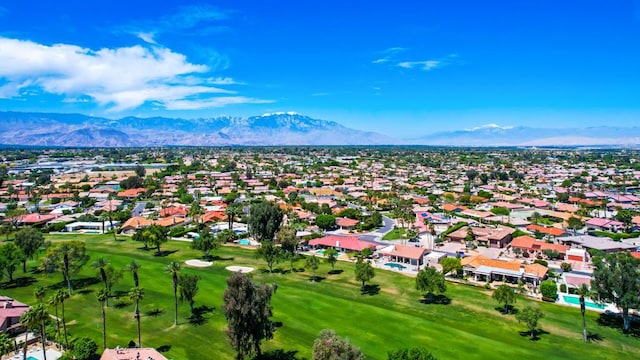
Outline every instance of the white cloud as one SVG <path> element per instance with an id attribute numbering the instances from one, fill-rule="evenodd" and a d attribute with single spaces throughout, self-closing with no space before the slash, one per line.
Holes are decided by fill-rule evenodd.
<path id="1" fill-rule="evenodd" d="M 422 69 L 423 70 L 428 71 L 436 68 L 440 66 L 441 66 L 441 62 L 436 60 L 428 60 L 426 61 L 409 61 L 401 62 L 397 64 L 400 67 L 409 69 L 414 68 Z"/>
<path id="2" fill-rule="evenodd" d="M 475 131 L 485 129 L 493 129 L 508 130 L 513 128 L 513 126 L 501 126 L 497 124 L 493 123 L 489 123 L 479 126 L 465 129 L 465 130 L 470 131 Z"/>
<path id="3" fill-rule="evenodd" d="M 157 43 L 154 38 L 155 34 L 156 33 L 150 32 L 138 32 L 134 34 L 136 35 L 136 36 L 147 43 L 156 45 Z"/>
<path id="4" fill-rule="evenodd" d="M 89 96 L 110 111 L 121 111 L 135 108 L 147 102 L 154 102 L 167 108 L 180 109 L 202 108 L 207 104 L 212 107 L 245 102 L 254 103 L 260 100 L 238 96 L 215 99 L 212 94 L 229 94 L 235 92 L 214 86 L 236 84 L 234 80 L 228 77 L 207 77 L 210 70 L 209 66 L 190 63 L 184 55 L 159 46 L 137 46 L 109 49 L 94 50 L 67 44 L 44 45 L 28 41 L 0 37 L 0 81 L 4 81 L 4 85 L 0 86 L 0 97 L 19 97 L 25 88 L 36 87 L 48 93 L 60 95 L 70 98 Z"/>
<path id="5" fill-rule="evenodd" d="M 373 59 L 372 63 L 375 64 L 385 63 L 389 61 L 390 60 L 385 58 L 382 58 L 374 60 Z"/>

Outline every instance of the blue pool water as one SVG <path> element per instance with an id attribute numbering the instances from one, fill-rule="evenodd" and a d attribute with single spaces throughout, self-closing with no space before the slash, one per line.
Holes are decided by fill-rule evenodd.
<path id="1" fill-rule="evenodd" d="M 321 249 L 317 251 L 316 250 L 316 254 L 324 256 L 324 249 Z M 338 252 L 336 255 L 336 257 L 338 257 L 342 254 Z"/>
<path id="2" fill-rule="evenodd" d="M 403 270 L 407 267 L 400 264 L 394 263 L 387 263 L 383 264 L 392 268 L 397 268 L 399 270 Z"/>
<path id="3" fill-rule="evenodd" d="M 579 297 L 576 297 L 568 295 L 563 295 L 563 298 L 566 303 L 576 305 L 580 305 Z M 585 307 L 590 308 L 597 309 L 601 310 L 605 308 L 605 306 L 601 304 L 597 304 L 593 302 L 589 301 L 585 301 Z"/>
<path id="4" fill-rule="evenodd" d="M 29 356 L 28 358 L 27 356 L 27 360 L 39 360 L 37 358 Z"/>
<path id="5" fill-rule="evenodd" d="M 241 239 L 240 241 L 239 239 L 239 244 L 244 245 L 250 245 L 250 241 L 246 239 Z"/>

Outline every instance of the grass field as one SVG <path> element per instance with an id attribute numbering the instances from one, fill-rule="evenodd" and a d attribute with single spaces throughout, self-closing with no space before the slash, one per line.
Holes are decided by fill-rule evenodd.
<path id="1" fill-rule="evenodd" d="M 392 230 L 383 237 L 382 240 L 392 240 L 405 239 L 406 230 L 402 228 L 395 228 Z"/>
<path id="2" fill-rule="evenodd" d="M 297 358 L 310 358 L 313 341 L 321 329 L 330 328 L 360 347 L 369 359 L 385 359 L 387 351 L 403 347 L 422 346 L 430 350 L 440 359 L 631 359 L 640 354 L 640 337 L 622 334 L 619 327 L 597 324 L 598 314 L 588 311 L 587 326 L 598 340 L 584 344 L 581 338 L 581 319 L 579 309 L 565 307 L 519 298 L 516 308 L 528 305 L 541 307 L 546 316 L 540 321 L 543 332 L 538 341 L 532 341 L 521 333 L 527 329 L 511 315 L 501 315 L 487 290 L 462 285 L 448 284 L 449 304 L 424 304 L 414 286 L 414 279 L 387 271 L 377 270 L 368 294 L 361 294 L 359 284 L 354 280 L 352 263 L 340 262 L 335 267 L 344 272 L 328 276 L 329 265 L 323 263 L 317 274 L 324 278 L 315 284 L 309 281 L 309 273 L 303 272 L 269 274 L 261 261 L 254 259 L 254 251 L 232 247 L 224 247 L 213 253 L 220 258 L 209 268 L 186 268 L 182 271 L 201 275 L 200 290 L 196 298 L 196 307 L 200 307 L 202 317 L 190 323 L 188 304 L 180 304 L 179 325 L 173 327 L 173 296 L 170 276 L 162 270 L 170 262 L 197 258 L 201 254 L 190 249 L 188 243 L 173 241 L 164 245 L 163 250 L 176 251 L 164 257 L 153 256 L 153 252 L 139 249 L 140 244 L 127 239 L 115 243 L 110 235 L 70 235 L 66 236 L 47 236 L 50 240 L 77 239 L 85 240 L 92 261 L 102 256 L 119 268 L 134 260 L 143 266 L 140 271 L 141 287 L 145 288 L 145 298 L 142 302 L 142 346 L 160 348 L 169 359 L 233 359 L 234 353 L 224 333 L 226 322 L 221 311 L 222 296 L 229 273 L 224 267 L 234 264 L 258 267 L 252 275 L 255 281 L 279 284 L 273 299 L 274 319 L 278 324 L 274 339 L 263 343 L 265 351 L 281 349 L 296 353 Z M 101 346 L 100 306 L 94 294 L 101 284 L 93 280 L 97 273 L 88 264 L 75 278 L 77 283 L 90 284 L 76 290 L 66 305 L 69 332 L 73 336 L 90 336 Z M 136 337 L 133 307 L 127 296 L 112 300 L 107 311 L 108 346 L 125 346 Z M 28 303 L 34 303 L 33 288 L 40 283 L 52 290 L 64 286 L 60 273 L 49 275 L 28 273 L 36 281 L 21 287 L 5 286 L 1 293 Z M 131 275 L 127 272 L 114 290 L 126 292 L 132 287 Z M 287 270 L 289 264 L 281 264 Z M 38 264 L 30 263 L 32 269 Z"/>

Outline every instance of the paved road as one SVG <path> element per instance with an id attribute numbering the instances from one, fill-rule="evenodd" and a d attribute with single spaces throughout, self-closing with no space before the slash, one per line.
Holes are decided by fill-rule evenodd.
<path id="1" fill-rule="evenodd" d="M 146 202 L 137 202 L 135 205 L 135 206 L 131 212 L 131 215 L 132 217 L 137 216 L 141 216 L 142 213 L 146 207 Z"/>

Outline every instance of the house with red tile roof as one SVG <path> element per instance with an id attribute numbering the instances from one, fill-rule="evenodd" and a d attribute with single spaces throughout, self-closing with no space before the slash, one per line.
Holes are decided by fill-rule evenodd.
<path id="1" fill-rule="evenodd" d="M 61 215 L 57 214 L 47 214 L 31 213 L 33 214 L 28 214 L 20 216 L 18 220 L 18 224 L 23 225 L 38 225 L 43 224 L 56 218 Z"/>
<path id="2" fill-rule="evenodd" d="M 389 261 L 412 265 L 413 266 L 417 266 L 419 271 L 420 266 L 424 265 L 424 256 L 428 249 L 412 246 L 408 246 L 397 244 L 388 247 L 381 250 L 381 254 Z"/>
<path id="3" fill-rule="evenodd" d="M 117 193 L 117 196 L 120 197 L 131 199 L 135 198 L 140 194 L 145 192 L 147 190 L 144 188 L 137 188 L 133 189 L 129 189 L 121 191 Z"/>
<path id="4" fill-rule="evenodd" d="M 481 244 L 494 248 L 501 248 L 506 246 L 511 242 L 512 236 L 516 229 L 504 226 L 492 227 L 473 227 L 465 226 L 449 234 L 448 236 L 451 241 L 465 242 L 470 228 L 473 235 L 474 240 Z"/>
<path id="5" fill-rule="evenodd" d="M 227 219 L 227 215 L 225 214 L 225 210 L 214 210 L 212 211 L 207 211 L 202 217 L 201 222 L 205 224 L 207 223 L 214 222 L 218 222 L 223 221 Z"/>
<path id="6" fill-rule="evenodd" d="M 22 329 L 22 325 L 20 323 L 20 316 L 31 308 L 27 305 L 5 296 L 0 296 L 0 333 L 17 333 Z"/>
<path id="7" fill-rule="evenodd" d="M 188 212 L 187 208 L 184 206 L 168 206 L 170 207 L 162 208 L 160 211 L 160 217 L 175 216 L 177 215 L 182 216 L 187 216 Z"/>
<path id="8" fill-rule="evenodd" d="M 346 218 L 340 217 L 342 218 L 336 218 L 336 225 L 342 230 L 346 230 L 350 231 L 355 230 L 355 229 L 357 225 L 360 221 L 355 219 Z"/>
<path id="9" fill-rule="evenodd" d="M 629 253 L 635 258 L 640 259 L 640 252 L 633 252 Z"/>
<path id="10" fill-rule="evenodd" d="M 510 283 L 515 284 L 520 280 L 526 283 L 538 283 L 546 277 L 548 270 L 545 266 L 538 264 L 523 264 L 514 260 L 510 261 L 496 260 L 488 258 L 482 255 L 478 255 L 470 257 L 466 257 L 461 260 L 461 264 L 465 275 L 472 277 L 477 281 L 502 281 L 503 279 Z"/>
<path id="11" fill-rule="evenodd" d="M 536 233 L 534 232 L 539 232 L 552 237 L 557 237 L 565 235 L 565 231 L 562 229 L 555 227 L 547 227 L 535 224 L 531 224 L 526 227 L 527 230 Z"/>
<path id="12" fill-rule="evenodd" d="M 512 249 L 520 249 L 524 254 L 525 252 L 532 257 L 546 250 L 556 250 L 564 259 L 570 247 L 571 246 L 549 243 L 545 241 L 541 241 L 526 235 L 514 238 L 509 246 Z"/>
<path id="13" fill-rule="evenodd" d="M 356 251 L 359 252 L 366 248 L 371 248 L 373 251 L 376 247 L 376 244 L 372 242 L 361 240 L 357 237 L 353 236 L 346 236 L 330 235 L 321 238 L 313 239 L 308 242 L 308 245 L 314 248 L 325 248 L 332 247 L 339 251 L 346 252 Z"/>
<path id="14" fill-rule="evenodd" d="M 591 229 L 609 231 L 616 231 L 619 229 L 624 228 L 624 223 L 617 221 L 609 219 L 601 218 L 593 218 L 586 221 L 584 225 Z"/>

